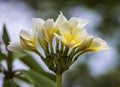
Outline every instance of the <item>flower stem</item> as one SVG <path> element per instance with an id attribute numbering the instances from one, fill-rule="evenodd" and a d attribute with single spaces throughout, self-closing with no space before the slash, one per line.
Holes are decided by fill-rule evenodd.
<path id="1" fill-rule="evenodd" d="M 56 77 L 57 87 L 62 87 L 62 74 L 56 74 Z"/>

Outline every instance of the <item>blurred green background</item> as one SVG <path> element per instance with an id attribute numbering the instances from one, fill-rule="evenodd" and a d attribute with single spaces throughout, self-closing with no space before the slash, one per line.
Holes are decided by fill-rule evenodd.
<path id="1" fill-rule="evenodd" d="M 89 24 L 86 27 L 86 28 L 90 35 L 97 36 L 95 37 L 100 37 L 107 41 L 108 45 L 110 46 L 110 50 L 103 51 L 95 53 L 87 53 L 81 56 L 80 57 L 70 69 L 64 73 L 63 78 L 63 87 L 120 87 L 120 0 L 0 0 L 0 35 L 2 31 L 2 25 L 5 23 L 7 25 L 7 29 L 9 32 L 10 37 L 12 41 L 18 40 L 18 35 L 21 29 L 31 29 L 33 26 L 31 20 L 32 18 L 36 17 L 40 17 L 44 19 L 51 18 L 52 18 L 56 19 L 60 12 L 61 10 L 65 16 L 69 19 L 71 17 L 78 17 L 89 20 Z M 24 68 L 24 64 L 23 66 L 18 60 L 15 65 L 16 68 Z M 43 67 L 45 70 L 49 71 L 40 59 L 37 59 L 36 54 L 35 56 L 36 58 Z M 1 82 L 3 80 L 1 79 L 0 79 Z M 0 36 L 0 40 L 2 40 L 1 38 Z"/>

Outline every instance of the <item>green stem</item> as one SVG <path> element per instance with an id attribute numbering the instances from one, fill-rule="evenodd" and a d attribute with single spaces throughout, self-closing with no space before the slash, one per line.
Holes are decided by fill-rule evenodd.
<path id="1" fill-rule="evenodd" d="M 62 87 L 62 74 L 56 74 L 56 79 L 57 87 Z"/>

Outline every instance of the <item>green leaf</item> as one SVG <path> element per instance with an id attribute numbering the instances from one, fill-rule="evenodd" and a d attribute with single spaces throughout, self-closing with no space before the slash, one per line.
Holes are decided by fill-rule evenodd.
<path id="1" fill-rule="evenodd" d="M 29 84 L 30 84 L 30 81 L 25 77 L 27 76 L 20 75 L 19 76 L 15 76 L 16 78 L 20 80 Z"/>
<path id="2" fill-rule="evenodd" d="M 52 80 L 51 80 L 45 76 L 40 73 L 32 71 L 32 70 L 28 71 L 21 71 L 26 77 L 27 75 L 27 78 L 32 82 L 30 83 L 34 85 L 34 87 L 56 87 L 56 85 L 54 81 Z"/>
<path id="3" fill-rule="evenodd" d="M 6 58 L 6 55 L 1 52 L 1 49 L 0 52 L 0 61 L 1 61 Z"/>
<path id="4" fill-rule="evenodd" d="M 2 54 L 2 50 L 0 46 L 0 61 L 1 61 L 6 58 L 6 56 L 3 52 Z M 1 45 L 1 44 L 0 43 L 0 45 Z"/>
<path id="5" fill-rule="evenodd" d="M 29 54 L 24 51 L 16 51 L 18 52 L 14 52 L 13 55 L 14 58 L 18 58 L 26 65 L 31 69 L 42 74 L 43 74 L 54 81 L 55 81 L 55 75 L 54 75 L 43 70 L 43 68 L 39 65 L 41 64 L 37 64 L 39 63 Z"/>
<path id="6" fill-rule="evenodd" d="M 10 39 L 5 25 L 3 25 L 3 33 L 2 38 L 4 43 L 6 47 L 7 52 L 8 50 L 8 55 L 7 60 L 8 62 L 12 62 L 12 58 L 13 60 L 12 55 L 12 51 L 11 53 L 8 49 L 7 51 L 7 46 L 9 45 Z"/>
<path id="7" fill-rule="evenodd" d="M 22 58 L 27 56 L 28 54 L 26 52 L 22 51 L 17 51 L 13 53 L 13 57 L 14 59 L 18 58 Z"/>
<path id="8" fill-rule="evenodd" d="M 33 70 L 47 76 L 49 78 L 53 80 L 54 82 L 55 80 L 55 75 L 54 75 L 43 70 L 43 69 L 38 63 L 37 61 L 36 63 L 36 61 L 31 55 L 27 54 L 27 55 L 20 58 L 21 61 Z"/>
<path id="9" fill-rule="evenodd" d="M 31 55 L 27 54 L 27 55 L 20 58 L 20 60 L 32 69 L 36 71 L 43 71 L 43 69 L 36 61 Z"/>
<path id="10" fill-rule="evenodd" d="M 19 87 L 12 79 L 6 80 L 5 78 L 3 85 L 3 87 Z"/>
<path id="11" fill-rule="evenodd" d="M 5 45 L 7 46 L 9 44 L 10 40 L 7 30 L 5 25 L 3 25 L 3 34 L 2 38 Z"/>

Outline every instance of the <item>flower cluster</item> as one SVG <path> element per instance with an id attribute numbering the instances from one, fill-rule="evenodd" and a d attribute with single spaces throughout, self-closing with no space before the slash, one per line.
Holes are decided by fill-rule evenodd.
<path id="1" fill-rule="evenodd" d="M 20 41 L 12 42 L 8 45 L 8 49 L 12 51 L 20 50 L 23 49 L 37 53 L 49 68 L 50 69 L 56 73 L 62 73 L 69 68 L 71 64 L 73 64 L 76 59 L 82 54 L 89 51 L 95 51 L 104 50 L 109 48 L 106 42 L 103 40 L 99 38 L 96 38 L 88 34 L 88 33 L 85 28 L 85 27 L 88 22 L 88 20 L 84 20 L 80 18 L 73 17 L 68 20 L 67 19 L 61 12 L 55 22 L 53 19 L 48 19 L 44 21 L 43 19 L 37 18 L 33 18 L 32 21 L 34 25 L 34 28 L 30 31 L 21 30 L 19 37 L 20 37 Z M 39 43 L 39 44 L 44 51 L 44 54 L 46 55 L 41 54 L 37 47 L 37 43 Z"/>

